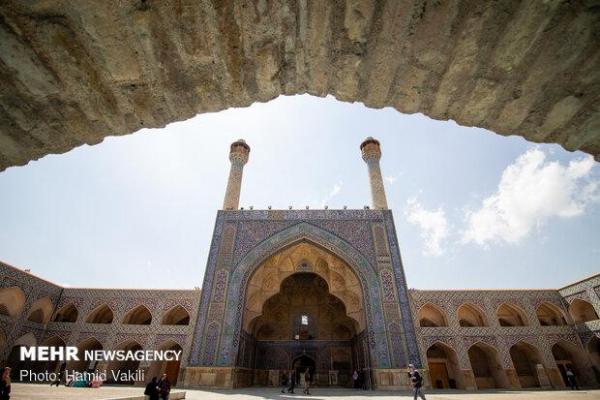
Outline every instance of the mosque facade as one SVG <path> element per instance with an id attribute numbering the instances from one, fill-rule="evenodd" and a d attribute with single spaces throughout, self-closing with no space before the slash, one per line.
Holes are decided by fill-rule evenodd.
<path id="1" fill-rule="evenodd" d="M 202 288 L 193 290 L 147 290 L 71 288 L 54 284 L 8 264 L 0 263 L 0 364 L 12 366 L 13 370 L 57 371 L 63 368 L 80 371 L 97 370 L 144 371 L 146 380 L 165 372 L 177 386 L 223 388 L 278 385 L 284 372 L 311 370 L 315 386 L 352 386 L 352 371 L 359 371 L 369 389 L 408 389 L 407 366 L 412 363 L 423 369 L 427 387 L 475 390 L 480 389 L 565 388 L 567 368 L 575 372 L 580 386 L 598 387 L 600 378 L 600 274 L 559 289 L 537 290 L 408 290 L 392 213 L 388 208 L 380 166 L 381 149 L 379 141 L 368 137 L 360 146 L 369 174 L 373 204 L 363 209 L 319 209 L 255 210 L 238 208 L 244 167 L 249 159 L 250 148 L 242 139 L 230 145 L 231 168 L 223 208 L 218 211 Z M 37 345 L 76 346 L 79 352 L 102 349 L 127 350 L 152 349 L 183 351 L 180 361 L 61 362 L 20 362 L 18 349 Z"/>

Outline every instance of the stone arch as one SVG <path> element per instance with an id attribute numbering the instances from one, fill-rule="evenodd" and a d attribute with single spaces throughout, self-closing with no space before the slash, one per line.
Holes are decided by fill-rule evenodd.
<path id="1" fill-rule="evenodd" d="M 32 305 L 28 314 L 27 319 L 29 321 L 38 323 L 43 324 L 47 323 L 50 319 L 53 311 L 54 306 L 50 298 L 46 296 L 35 301 Z"/>
<path id="2" fill-rule="evenodd" d="M 536 310 L 536 315 L 541 326 L 560 326 L 567 325 L 567 321 L 564 314 L 560 308 L 553 304 L 546 302 L 539 304 Z"/>
<path id="3" fill-rule="evenodd" d="M 507 377 L 501 362 L 500 357 L 496 348 L 484 342 L 478 342 L 469 347 L 467 353 L 474 377 L 477 389 L 511 388 Z"/>
<path id="4" fill-rule="evenodd" d="M 527 326 L 527 319 L 524 312 L 521 309 L 521 308 L 513 304 L 507 303 L 502 303 L 498 308 L 496 313 L 498 320 L 499 325 L 503 327 L 522 326 Z"/>
<path id="5" fill-rule="evenodd" d="M 538 375 L 537 366 L 544 364 L 541 352 L 534 346 L 524 341 L 520 341 L 509 348 L 509 353 L 519 381 L 522 388 L 540 387 L 540 381 Z"/>
<path id="6" fill-rule="evenodd" d="M 162 325 L 189 325 L 190 320 L 190 316 L 188 312 L 184 307 L 180 305 L 176 305 L 166 312 L 163 317 L 162 321 Z"/>
<path id="7" fill-rule="evenodd" d="M 40 367 L 38 371 L 58 372 L 59 369 L 63 369 L 66 367 L 66 363 L 62 362 L 58 360 L 51 360 L 44 362 L 40 362 Z M 61 337 L 54 335 L 44 340 L 42 343 L 43 346 L 49 346 L 57 348 L 66 348 L 66 343 Z M 61 364 L 65 364 L 62 366 L 61 368 Z"/>
<path id="8" fill-rule="evenodd" d="M 126 325 L 150 325 L 152 321 L 152 315 L 149 309 L 144 305 L 138 305 L 127 312 L 124 317 L 122 323 Z"/>
<path id="9" fill-rule="evenodd" d="M 109 362 L 106 368 L 108 372 L 109 370 L 107 383 L 118 384 L 128 384 L 132 385 L 135 384 L 135 380 L 123 379 L 119 379 L 115 380 L 113 374 L 109 372 L 113 370 L 114 374 L 134 374 L 139 369 L 140 361 L 134 360 L 122 360 L 124 361 L 115 360 L 110 362 Z M 134 351 L 143 350 L 143 347 L 134 339 L 128 339 L 114 346 L 114 350 Z"/>
<path id="10" fill-rule="evenodd" d="M 68 322 L 73 323 L 77 321 L 78 315 L 78 311 L 76 307 L 73 303 L 68 303 L 70 304 L 65 305 L 59 309 L 56 313 L 54 318 L 54 322 Z"/>
<path id="11" fill-rule="evenodd" d="M 0 288 L 0 314 L 9 316 L 13 317 L 17 317 L 22 311 L 25 304 L 26 298 L 25 294 L 22 289 L 16 286 L 10 286 L 12 287 Z"/>
<path id="12" fill-rule="evenodd" d="M 377 276 L 373 267 L 362 254 L 351 245 L 337 236 L 329 232 L 308 223 L 303 222 L 278 232 L 261 242 L 246 254 L 234 267 L 228 288 L 228 299 L 232 299 L 239 307 L 227 307 L 225 320 L 234 322 L 225 326 L 221 347 L 233 349 L 229 352 L 220 353 L 218 364 L 223 365 L 231 365 L 235 362 L 239 344 L 234 338 L 239 334 L 243 321 L 243 310 L 245 306 L 245 295 L 248 282 L 255 270 L 260 267 L 262 263 L 272 255 L 292 245 L 302 242 L 309 242 L 331 253 L 345 262 L 355 274 L 363 291 L 364 307 L 367 311 L 366 316 L 366 325 L 377 332 L 385 332 L 385 326 L 382 318 L 375 317 L 383 314 L 381 306 L 381 294 L 378 285 L 368 285 L 367 282 L 377 282 Z M 389 367 L 390 363 L 389 358 L 382 355 L 388 354 L 384 341 L 377 341 L 375 351 L 383 357 L 377 360 L 379 367 Z M 418 355 L 411 355 L 411 359 L 418 359 Z M 204 324 L 199 318 L 198 324 Z"/>
<path id="13" fill-rule="evenodd" d="M 419 323 L 419 326 L 424 327 L 448 327 L 447 318 L 444 311 L 438 306 L 429 302 L 421 306 L 417 314 L 417 318 Z"/>
<path id="14" fill-rule="evenodd" d="M 441 389 L 464 389 L 465 387 L 463 375 L 459 364 L 459 360 L 456 351 L 449 345 L 440 341 L 436 341 L 426 350 L 427 366 L 428 364 L 429 381 L 434 388 Z"/>
<path id="15" fill-rule="evenodd" d="M 96 366 L 96 362 L 92 361 L 85 361 L 85 351 L 103 350 L 103 346 L 97 338 L 93 337 L 88 337 L 77 344 L 77 352 L 79 361 L 73 360 L 68 362 L 66 368 L 71 371 L 83 372 L 88 371 L 93 371 Z"/>
<path id="16" fill-rule="evenodd" d="M 101 304 L 93 309 L 88 315 L 86 319 L 86 323 L 105 324 L 110 324 L 113 322 L 114 314 L 111 308 L 106 304 Z"/>
<path id="17" fill-rule="evenodd" d="M 146 377 L 146 381 L 150 381 L 154 376 L 159 377 L 163 374 L 166 374 L 172 386 L 176 386 L 180 370 L 181 358 L 179 360 L 165 361 L 155 361 L 150 364 L 148 371 L 145 375 Z M 167 340 L 157 345 L 155 349 L 163 351 L 168 350 L 182 351 L 182 346 L 173 340 Z"/>
<path id="18" fill-rule="evenodd" d="M 569 369 L 574 373 L 579 384 L 580 385 L 590 386 L 595 384 L 591 363 L 584 350 L 570 342 L 563 340 L 558 340 L 552 345 L 551 350 L 552 355 L 558 369 L 564 385 L 567 386 L 569 385 L 566 374 Z"/>
<path id="19" fill-rule="evenodd" d="M 585 348 L 591 361 L 593 374 L 596 382 L 596 384 L 600 384 L 600 338 L 594 335 L 593 334 L 586 344 Z"/>
<path id="20" fill-rule="evenodd" d="M 35 370 L 37 365 L 32 361 L 20 359 L 20 351 L 21 347 L 29 348 L 37 345 L 38 341 L 36 337 L 33 333 L 29 332 L 21 336 L 14 341 L 7 358 L 7 365 L 12 368 L 12 378 L 20 380 L 18 373 L 21 370 Z"/>
<path id="21" fill-rule="evenodd" d="M 592 321 L 598 319 L 598 315 L 591 303 L 585 300 L 581 299 L 574 299 L 569 306 L 569 312 L 575 323 L 582 323 Z"/>
<path id="22" fill-rule="evenodd" d="M 298 273 L 312 273 L 323 279 L 328 287 L 329 292 L 344 303 L 347 315 L 357 323 L 355 329 L 360 332 L 365 329 L 364 304 L 360 282 L 352 270 L 343 262 L 333 255 L 309 242 L 304 241 L 289 246 L 271 256 L 256 269 L 248 281 L 244 311 L 243 327 L 247 332 L 251 322 L 262 314 L 262 308 L 266 301 L 280 292 L 282 283 L 291 276 Z"/>
<path id="23" fill-rule="evenodd" d="M 457 310 L 457 316 L 459 323 L 460 327 L 483 327 L 488 325 L 485 316 L 484 312 L 478 307 L 470 303 L 465 303 L 460 306 Z"/>

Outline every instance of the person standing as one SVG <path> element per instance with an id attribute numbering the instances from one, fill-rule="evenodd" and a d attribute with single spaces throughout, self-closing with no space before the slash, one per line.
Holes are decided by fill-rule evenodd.
<path id="1" fill-rule="evenodd" d="M 353 385 L 354 389 L 359 389 L 359 374 L 357 370 L 354 370 L 353 375 L 352 373 Z"/>
<path id="2" fill-rule="evenodd" d="M 570 386 L 572 390 L 579 390 L 577 383 L 577 381 L 575 375 L 571 369 L 572 368 L 567 367 L 566 374 L 569 386 Z"/>
<path id="3" fill-rule="evenodd" d="M 287 391 L 289 393 L 294 394 L 294 390 L 296 381 L 296 371 L 294 370 L 293 369 L 290 373 L 290 386 Z"/>
<path id="4" fill-rule="evenodd" d="M 170 383 L 167 377 L 167 374 L 162 374 L 162 375 L 157 385 L 159 390 L 159 399 L 164 400 L 168 400 L 169 398 L 171 387 Z"/>
<path id="5" fill-rule="evenodd" d="M 8 400 L 10 399 L 11 387 L 11 381 L 10 377 L 11 369 L 10 367 L 5 367 L 0 381 L 0 400 Z"/>
<path id="6" fill-rule="evenodd" d="M 422 375 L 419 372 L 414 366 L 413 364 L 409 364 L 409 371 L 408 373 L 409 379 L 413 386 L 414 400 L 417 400 L 417 397 L 419 397 L 423 400 L 426 400 L 426 398 L 422 391 L 423 379 Z"/>
<path id="7" fill-rule="evenodd" d="M 303 393 L 309 395 L 310 395 L 309 388 L 310 390 L 310 381 L 311 377 L 310 372 L 308 367 L 303 375 L 303 380 L 304 388 Z"/>
<path id="8" fill-rule="evenodd" d="M 159 400 L 159 393 L 158 386 L 157 377 L 153 377 L 149 383 L 147 384 L 145 389 L 144 394 L 148 400 Z"/>

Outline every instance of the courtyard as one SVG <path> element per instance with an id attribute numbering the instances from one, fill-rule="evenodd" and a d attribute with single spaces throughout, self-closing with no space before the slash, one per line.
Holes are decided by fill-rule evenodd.
<path id="1" fill-rule="evenodd" d="M 295 399 L 349 399 L 358 400 L 375 398 L 384 400 L 401 399 L 412 399 L 411 395 L 405 391 L 357 391 L 350 389 L 322 389 L 316 388 L 310 396 L 299 394 L 281 394 L 277 388 L 261 388 L 253 387 L 226 391 L 222 390 L 215 391 L 205 390 L 173 390 L 171 398 L 177 399 L 176 393 L 186 392 L 185 399 L 198 400 L 202 399 L 231 400 L 274 399 L 288 400 Z M 14 383 L 11 399 L 16 400 L 78 400 L 82 399 L 91 400 L 107 400 L 144 399 L 143 388 L 131 387 L 105 386 L 99 389 L 61 387 L 59 388 L 36 384 L 24 384 Z M 499 390 L 491 391 L 468 392 L 456 391 L 432 391 L 427 393 L 427 398 L 435 400 L 456 400 L 460 399 L 477 400 L 582 400 L 600 399 L 600 390 L 560 391 L 503 391 Z"/>

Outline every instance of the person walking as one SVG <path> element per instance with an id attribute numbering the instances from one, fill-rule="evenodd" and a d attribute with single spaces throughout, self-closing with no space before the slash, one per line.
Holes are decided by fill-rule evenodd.
<path id="1" fill-rule="evenodd" d="M 162 375 L 157 384 L 159 391 L 159 399 L 164 400 L 168 400 L 170 394 L 171 386 L 170 382 L 167 377 L 167 374 L 162 374 Z"/>
<path id="2" fill-rule="evenodd" d="M 353 385 L 354 389 L 359 389 L 359 374 L 357 370 L 354 370 L 353 375 L 352 373 Z"/>
<path id="3" fill-rule="evenodd" d="M 579 390 L 577 383 L 576 377 L 574 373 L 571 369 L 572 368 L 567 367 L 566 372 L 568 383 L 572 390 Z"/>
<path id="4" fill-rule="evenodd" d="M 51 387 L 55 385 L 57 386 L 55 387 L 59 387 L 60 382 L 61 382 L 64 370 L 61 369 L 58 373 L 57 372 L 56 378 L 50 385 Z"/>
<path id="5" fill-rule="evenodd" d="M 11 381 L 10 377 L 11 369 L 10 367 L 5 367 L 0 381 L 0 400 L 8 400 L 10 399 L 11 387 Z"/>
<path id="6" fill-rule="evenodd" d="M 310 372 L 308 367 L 305 371 L 305 372 L 303 375 L 303 380 L 304 388 L 303 393 L 309 395 L 310 395 L 309 388 L 310 390 L 310 381 L 311 377 Z"/>
<path id="7" fill-rule="evenodd" d="M 147 400 L 159 400 L 159 393 L 157 377 L 153 377 L 149 383 L 147 384 L 145 389 L 144 394 L 145 395 Z"/>
<path id="8" fill-rule="evenodd" d="M 285 390 L 287 387 L 288 380 L 287 375 L 284 371 L 281 377 L 281 387 L 282 385 L 281 393 L 285 393 Z"/>
<path id="9" fill-rule="evenodd" d="M 294 370 L 290 371 L 290 385 L 287 391 L 289 393 L 294 394 L 294 390 L 296 381 L 296 372 L 297 371 Z"/>
<path id="10" fill-rule="evenodd" d="M 414 366 L 413 364 L 409 364 L 409 371 L 408 373 L 409 379 L 413 386 L 414 400 L 417 400 L 417 397 L 419 397 L 423 400 L 426 400 L 426 398 L 422 391 L 423 378 L 419 372 Z"/>

